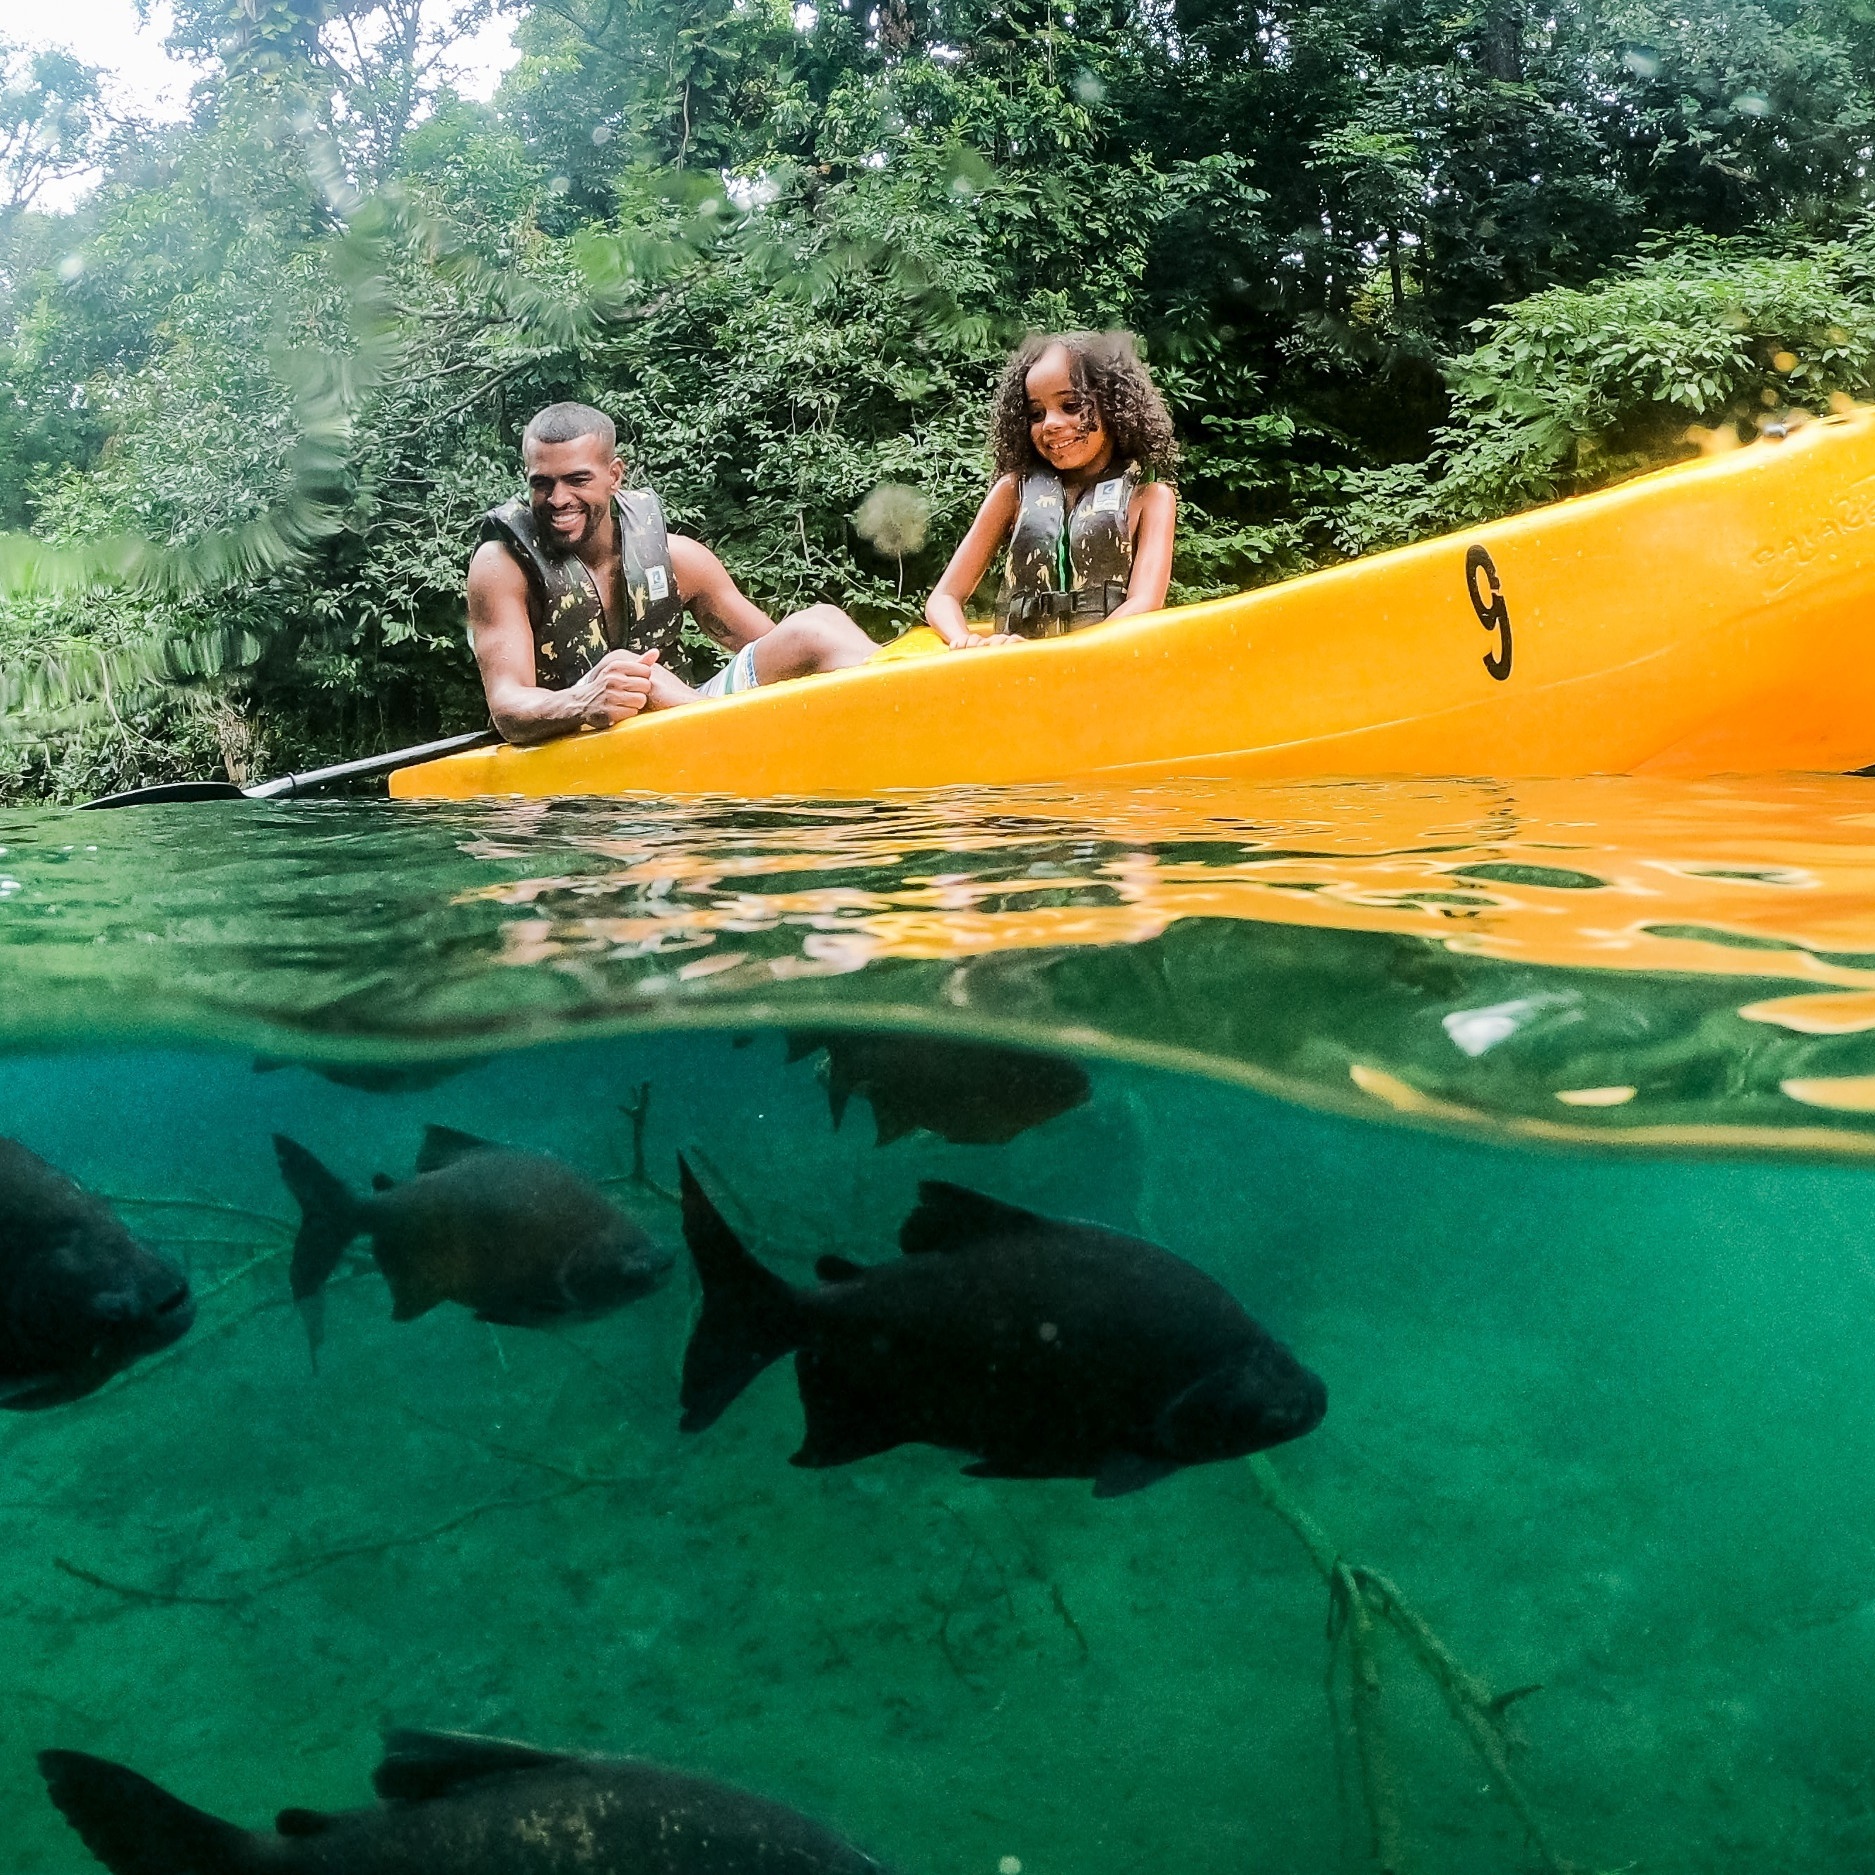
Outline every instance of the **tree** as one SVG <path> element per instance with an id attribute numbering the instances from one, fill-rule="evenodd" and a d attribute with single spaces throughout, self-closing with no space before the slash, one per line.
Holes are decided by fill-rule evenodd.
<path id="1" fill-rule="evenodd" d="M 69 53 L 54 49 L 27 50 L 0 38 L 0 218 L 13 217 L 34 204 L 50 185 L 76 177 L 94 164 L 102 122 L 98 71 Z"/>

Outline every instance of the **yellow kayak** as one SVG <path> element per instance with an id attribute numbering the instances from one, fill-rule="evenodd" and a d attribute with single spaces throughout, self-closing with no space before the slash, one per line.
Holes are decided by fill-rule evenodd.
<path id="1" fill-rule="evenodd" d="M 1852 769 L 1875 763 L 1875 415 L 1859 411 L 1597 493 L 1249 593 L 1089 628 L 1066 638 L 955 653 L 915 631 L 860 668 L 705 703 L 533 748 L 468 752 L 393 774 L 396 798 L 540 797 L 638 792 L 838 797 L 954 784 L 1135 783 L 1170 777 L 1677 775 Z"/>

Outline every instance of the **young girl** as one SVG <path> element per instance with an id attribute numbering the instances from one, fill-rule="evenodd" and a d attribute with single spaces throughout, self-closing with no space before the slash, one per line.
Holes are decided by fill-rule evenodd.
<path id="1" fill-rule="evenodd" d="M 1164 604 L 1170 575 L 1176 508 L 1175 489 L 1164 479 L 1177 461 L 1171 418 L 1127 333 L 1076 333 L 1032 337 L 1010 359 L 996 394 L 991 425 L 997 478 L 926 606 L 926 621 L 950 648 L 959 649 L 1029 637 L 1052 637 L 1101 620 L 1151 611 Z M 997 603 L 995 635 L 970 632 L 963 607 L 1004 542 L 1010 549 Z"/>

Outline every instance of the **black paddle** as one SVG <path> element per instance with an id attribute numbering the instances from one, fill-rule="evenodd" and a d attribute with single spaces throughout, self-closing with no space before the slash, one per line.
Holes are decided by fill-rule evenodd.
<path id="1" fill-rule="evenodd" d="M 494 744 L 502 739 L 491 729 L 449 737 L 408 748 L 298 774 L 289 774 L 247 788 L 231 782 L 186 781 L 136 788 L 85 802 L 81 806 L 92 809 L 236 799 L 292 799 L 333 782 L 387 773 L 404 766 L 472 748 Z"/>

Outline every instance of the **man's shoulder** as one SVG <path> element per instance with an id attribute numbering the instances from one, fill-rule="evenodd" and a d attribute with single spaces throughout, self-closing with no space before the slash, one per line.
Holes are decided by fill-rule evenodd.
<path id="1" fill-rule="evenodd" d="M 491 533 L 483 537 L 473 551 L 469 565 L 468 578 L 471 586 L 526 586 L 525 573 L 514 553 L 503 539 Z"/>

